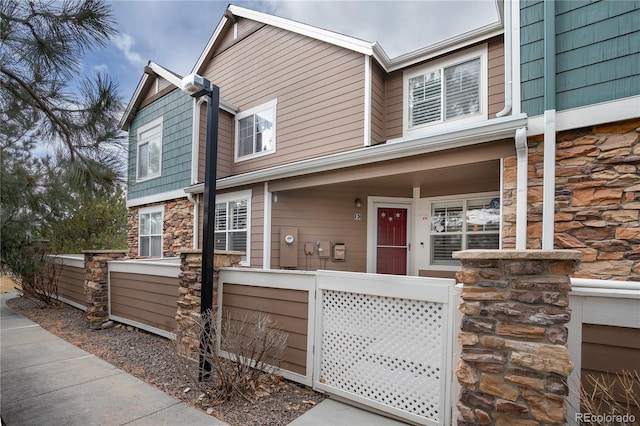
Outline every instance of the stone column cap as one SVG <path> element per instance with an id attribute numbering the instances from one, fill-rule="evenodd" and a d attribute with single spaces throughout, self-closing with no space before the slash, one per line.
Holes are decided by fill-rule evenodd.
<path id="1" fill-rule="evenodd" d="M 518 250 L 510 249 L 506 250 L 490 249 L 477 249 L 473 250 L 468 250 L 453 252 L 452 257 L 456 259 L 470 260 L 477 259 L 521 260 L 580 260 L 582 256 L 582 252 L 575 250 L 553 250 L 545 249 Z"/>

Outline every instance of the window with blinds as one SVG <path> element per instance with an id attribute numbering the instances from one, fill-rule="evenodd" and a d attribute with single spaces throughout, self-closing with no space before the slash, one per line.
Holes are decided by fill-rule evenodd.
<path id="1" fill-rule="evenodd" d="M 222 250 L 247 251 L 248 225 L 248 199 L 243 199 L 239 200 L 233 200 L 220 203 L 216 203 L 215 222 L 215 249 Z"/>
<path id="2" fill-rule="evenodd" d="M 405 132 L 418 132 L 429 129 L 433 126 L 444 128 L 458 126 L 487 119 L 488 101 L 487 93 L 488 89 L 487 44 L 481 44 L 450 55 L 445 55 L 440 58 L 415 67 L 409 68 L 403 73 L 404 85 L 403 92 L 404 100 L 403 115 Z"/>
<path id="3" fill-rule="evenodd" d="M 431 71 L 409 79 L 409 128 L 440 122 L 481 114 L 481 101 L 480 97 L 481 89 L 481 61 L 479 57 L 459 64 Z"/>
<path id="4" fill-rule="evenodd" d="M 452 252 L 468 249 L 499 249 L 500 200 L 494 196 L 485 198 L 452 200 L 432 203 L 431 208 L 431 224 L 430 228 L 431 250 L 431 265 L 455 265 L 459 263 L 452 259 Z"/>

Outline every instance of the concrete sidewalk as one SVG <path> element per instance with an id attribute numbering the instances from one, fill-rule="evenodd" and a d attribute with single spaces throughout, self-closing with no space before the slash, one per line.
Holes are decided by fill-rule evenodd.
<path id="1" fill-rule="evenodd" d="M 8 308 L 5 301 L 17 296 L 15 292 L 0 294 L 0 415 L 7 426 L 43 425 L 47 424 L 71 426 L 104 425 L 225 425 L 225 423 L 172 397 L 89 353 L 84 351 L 43 329 L 39 325 Z M 391 426 L 405 424 L 331 399 L 327 399 L 289 424 L 299 426 Z"/>
<path id="2" fill-rule="evenodd" d="M 14 292 L 0 295 L 0 414 L 7 426 L 44 425 L 225 425 L 225 423 L 177 400 L 159 390 L 48 332 L 35 323 L 12 311 L 6 305 L 6 300 L 16 296 Z"/>

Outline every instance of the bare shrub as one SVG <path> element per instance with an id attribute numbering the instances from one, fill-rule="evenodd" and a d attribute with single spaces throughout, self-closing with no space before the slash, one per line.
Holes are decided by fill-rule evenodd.
<path id="1" fill-rule="evenodd" d="M 286 347 L 288 334 L 275 326 L 270 316 L 258 311 L 251 317 L 233 318 L 227 314 L 220 325 L 217 312 L 208 310 L 206 314 L 201 314 L 199 318 L 189 317 L 190 322 L 189 333 L 194 333 L 202 337 L 201 344 L 195 354 L 202 362 L 198 365 L 192 360 L 184 356 L 184 348 L 178 348 L 179 367 L 184 375 L 189 378 L 190 387 L 201 391 L 200 400 L 207 399 L 209 403 L 241 398 L 252 401 L 260 391 L 263 381 L 268 380 L 281 364 L 281 357 Z M 212 367 L 210 372 L 206 370 L 205 363 Z M 209 327 L 205 326 L 209 321 Z"/>
<path id="2" fill-rule="evenodd" d="M 34 301 L 41 302 L 48 306 L 52 306 L 58 304 L 58 282 L 61 265 L 54 262 L 44 254 L 36 251 L 30 261 L 32 263 L 26 272 L 12 277 L 17 285 L 18 295 Z"/>
<path id="3" fill-rule="evenodd" d="M 636 424 L 633 420 L 629 423 L 617 421 L 627 414 L 627 418 L 634 413 L 638 414 L 640 407 L 640 373 L 636 370 L 630 371 L 624 370 L 613 375 L 607 374 L 594 375 L 590 374 L 586 376 L 587 386 L 582 386 L 580 393 L 580 412 L 601 416 L 594 421 L 590 421 L 590 424 L 606 426 L 611 425 L 629 425 Z"/>

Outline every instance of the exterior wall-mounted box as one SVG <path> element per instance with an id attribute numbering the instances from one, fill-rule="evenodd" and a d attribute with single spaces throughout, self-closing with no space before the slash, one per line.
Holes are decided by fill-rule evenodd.
<path id="1" fill-rule="evenodd" d="M 284 227 L 280 231 L 280 267 L 285 268 L 294 268 L 298 266 L 298 228 Z"/>

